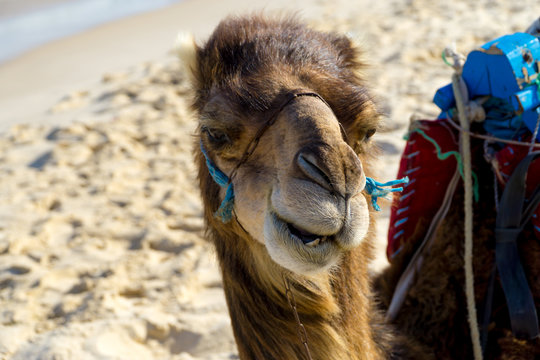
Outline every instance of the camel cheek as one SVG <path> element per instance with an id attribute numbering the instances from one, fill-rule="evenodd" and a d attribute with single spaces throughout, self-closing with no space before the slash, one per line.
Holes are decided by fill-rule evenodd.
<path id="1" fill-rule="evenodd" d="M 256 240 L 261 243 L 264 243 L 263 231 L 264 229 L 264 221 L 267 209 L 267 199 L 266 199 L 268 191 L 266 191 L 265 186 L 258 181 L 255 183 L 243 181 L 236 181 L 235 188 L 235 210 L 238 220 L 244 229 Z"/>

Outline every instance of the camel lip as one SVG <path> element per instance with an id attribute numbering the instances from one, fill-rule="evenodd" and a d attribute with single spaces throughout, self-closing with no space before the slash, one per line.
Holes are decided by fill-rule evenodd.
<path id="1" fill-rule="evenodd" d="M 282 266 L 296 273 L 305 274 L 317 274 L 329 269 L 337 263 L 342 252 L 337 239 L 330 241 L 335 236 L 327 236 L 324 242 L 321 238 L 312 240 L 305 243 L 301 238 L 291 233 L 289 223 L 281 219 L 278 212 L 268 211 L 266 215 L 265 224 L 265 244 L 272 259 Z"/>
<path id="2" fill-rule="evenodd" d="M 292 236 L 300 240 L 304 245 L 312 247 L 318 245 L 323 242 L 328 240 L 331 237 L 324 235 L 315 234 L 304 230 L 291 223 L 286 223 L 289 231 Z"/>
<path id="3" fill-rule="evenodd" d="M 280 228 L 287 233 L 288 237 L 292 239 L 296 242 L 301 244 L 307 247 L 314 248 L 333 240 L 334 240 L 335 236 L 331 235 L 315 234 L 305 230 L 294 224 L 280 217 L 279 214 L 272 210 L 272 214 L 274 221 L 281 225 Z"/>

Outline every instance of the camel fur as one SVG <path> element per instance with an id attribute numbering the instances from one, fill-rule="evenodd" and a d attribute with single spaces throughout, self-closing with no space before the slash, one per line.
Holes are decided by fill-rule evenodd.
<path id="1" fill-rule="evenodd" d="M 297 305 L 299 317 L 306 329 L 309 349 L 313 359 L 422 359 L 431 357 L 422 347 L 400 335 L 383 321 L 374 304 L 367 264 L 373 257 L 374 214 L 368 207 L 363 190 L 374 152 L 369 139 L 378 127 L 380 116 L 364 84 L 359 51 L 346 36 L 312 30 L 293 18 L 273 19 L 255 15 L 223 20 L 206 43 L 196 49 L 193 65 L 194 110 L 199 120 L 195 150 L 208 239 L 215 245 L 234 333 L 241 359 L 308 359 L 298 335 L 298 325 L 285 293 L 284 278 L 288 280 Z M 216 166 L 226 174 L 231 174 L 257 132 L 268 120 L 273 113 L 276 120 L 261 137 L 253 153 L 238 169 L 232 181 L 235 194 L 233 220 L 225 224 L 214 216 L 226 192 L 214 182 L 200 150 L 201 143 Z M 287 95 L 296 92 L 315 92 L 328 103 L 311 96 L 300 96 L 277 112 Z"/>

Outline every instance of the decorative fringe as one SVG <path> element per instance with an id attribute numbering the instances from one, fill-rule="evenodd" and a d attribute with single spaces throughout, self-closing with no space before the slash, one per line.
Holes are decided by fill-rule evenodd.
<path id="1" fill-rule="evenodd" d="M 377 203 L 378 197 L 386 197 L 390 193 L 403 191 L 403 187 L 392 188 L 392 186 L 408 183 L 410 178 L 406 177 L 400 179 L 389 181 L 385 183 L 380 183 L 369 177 L 366 177 L 366 184 L 365 189 L 367 193 L 371 196 L 371 203 L 373 207 L 376 211 L 380 211 L 381 209 Z"/>
<path id="2" fill-rule="evenodd" d="M 215 217 L 222 220 L 223 223 L 228 223 L 232 218 L 232 212 L 234 205 L 234 195 L 233 186 L 230 182 L 228 186 L 227 185 L 226 195 L 221 204 L 219 208 L 214 214 Z"/>
<path id="3" fill-rule="evenodd" d="M 224 223 L 228 223 L 232 218 L 232 214 L 234 203 L 234 194 L 233 185 L 229 177 L 218 168 L 211 160 L 204 148 L 202 141 L 201 140 L 200 145 L 201 151 L 204 156 L 206 160 L 206 164 L 210 174 L 215 182 L 222 187 L 227 187 L 226 194 L 219 208 L 214 214 L 215 217 L 219 219 Z"/>

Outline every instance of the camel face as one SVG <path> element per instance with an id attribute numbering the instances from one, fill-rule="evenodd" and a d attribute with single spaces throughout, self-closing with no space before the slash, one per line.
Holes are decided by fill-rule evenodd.
<path id="1" fill-rule="evenodd" d="M 336 116 L 324 101 L 314 96 L 299 96 L 282 108 L 274 111 L 275 121 L 262 135 L 254 152 L 237 170 L 232 181 L 235 193 L 234 208 L 238 221 L 253 239 L 265 245 L 273 260 L 288 269 L 303 274 L 313 274 L 327 269 L 337 262 L 342 252 L 357 247 L 366 234 L 369 222 L 367 204 L 362 191 L 365 185 L 365 178 L 359 158 L 345 141 Z M 220 96 L 205 105 L 201 122 L 202 136 L 205 146 L 214 153 L 214 160 L 220 169 L 227 174 L 231 174 L 251 141 L 267 120 L 264 116 L 273 111 L 253 115 L 239 114 Z"/>
<path id="2" fill-rule="evenodd" d="M 197 48 L 192 67 L 195 95 L 193 107 L 198 114 L 200 139 L 209 159 L 230 179 L 234 190 L 234 209 L 231 222 L 223 223 L 214 216 L 226 194 L 225 188 L 217 185 L 211 178 L 203 157 L 198 153 L 200 184 L 205 205 L 206 220 L 218 245 L 222 243 L 224 252 L 233 236 L 248 244 L 246 251 L 259 254 L 262 249 L 276 263 L 296 273 L 311 275 L 326 271 L 338 262 L 344 253 L 360 245 L 368 231 L 370 219 L 366 200 L 362 192 L 366 182 L 362 161 L 368 157 L 366 140 L 378 127 L 379 115 L 359 76 L 361 65 L 358 60 L 358 50 L 347 37 L 314 31 L 298 23 L 294 19 L 278 20 L 250 17 L 223 21 L 204 45 Z"/>

